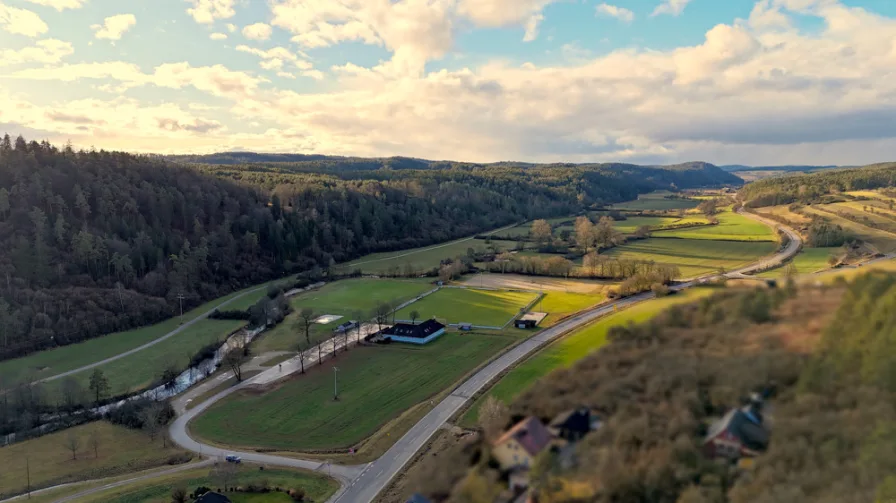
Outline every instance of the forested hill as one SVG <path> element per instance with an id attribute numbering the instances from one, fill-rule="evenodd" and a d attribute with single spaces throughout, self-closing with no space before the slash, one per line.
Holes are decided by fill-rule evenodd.
<path id="1" fill-rule="evenodd" d="M 291 172 L 329 173 L 343 177 L 360 176 L 368 177 L 370 173 L 359 175 L 355 172 L 411 170 L 460 171 L 480 173 L 485 171 L 521 173 L 528 170 L 543 173 L 547 170 L 557 170 L 609 174 L 615 172 L 638 176 L 664 184 L 673 184 L 682 188 L 722 185 L 741 185 L 743 180 L 720 169 L 710 163 L 694 162 L 663 166 L 642 166 L 624 163 L 558 164 L 542 164 L 515 162 L 504 162 L 483 164 L 449 161 L 434 161 L 402 157 L 366 158 L 295 154 L 270 154 L 246 152 L 228 152 L 204 155 L 165 156 L 164 158 L 175 162 L 197 164 L 240 166 L 256 169 L 261 165 L 267 170 Z"/>
<path id="2" fill-rule="evenodd" d="M 883 163 L 857 168 L 827 170 L 820 172 L 764 179 L 744 186 L 738 193 L 748 206 L 757 207 L 791 203 L 799 201 L 806 203 L 816 202 L 823 196 L 834 192 L 892 187 L 896 184 L 896 163 Z"/>
<path id="3" fill-rule="evenodd" d="M 631 199 L 646 191 L 720 183 L 706 167 L 589 169 L 573 166 L 544 168 L 457 166 L 431 166 L 426 169 L 341 169 L 338 161 L 241 165 L 181 165 L 155 157 L 112 152 L 76 152 L 18 138 L 13 143 L 7 135 L 0 144 L 0 358 L 9 358 L 163 320 L 175 313 L 178 295 L 185 295 L 185 309 L 246 286 L 351 259 L 368 253 L 424 246 L 539 217 L 568 216 L 590 205 Z M 319 172 L 312 172 L 309 163 L 323 163 Z"/>

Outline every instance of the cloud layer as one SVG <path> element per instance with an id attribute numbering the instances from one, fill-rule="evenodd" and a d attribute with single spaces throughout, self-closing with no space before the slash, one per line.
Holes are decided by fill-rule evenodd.
<path id="1" fill-rule="evenodd" d="M 757 0 L 750 16 L 711 27 L 698 44 L 662 50 L 633 47 L 598 55 L 566 43 L 565 59 L 548 64 L 491 61 L 452 70 L 432 70 L 427 64 L 453 54 L 457 30 L 500 27 L 519 30 L 520 41 L 551 17 L 548 0 L 271 0 L 270 25 L 289 33 L 293 44 L 267 42 L 269 34 L 221 51 L 220 64 L 196 65 L 177 60 L 145 69 L 127 60 L 98 62 L 71 60 L 72 46 L 58 39 L 41 39 L 20 50 L 2 52 L 3 73 L 14 80 L 79 82 L 115 93 L 109 102 L 101 99 L 52 100 L 38 105 L 24 95 L 6 92 L 0 83 L 0 122 L 47 132 L 53 140 L 139 151 L 209 151 L 242 149 L 360 155 L 402 155 L 470 160 L 597 161 L 674 162 L 699 159 L 722 163 L 862 163 L 892 158 L 896 148 L 896 78 L 896 20 L 832 0 Z M 309 52 L 348 41 L 379 45 L 391 53 L 390 59 L 368 68 L 350 64 L 316 69 Z M 194 0 L 185 3 L 195 21 L 218 25 L 212 39 L 224 39 L 232 1 Z M 636 24 L 634 12 L 605 3 L 591 12 Z M 255 70 L 233 70 L 224 63 L 238 52 L 258 59 Z M 128 95 L 129 89 L 153 88 L 172 98 L 146 103 Z M 796 26 L 797 16 L 814 16 L 821 21 L 821 29 L 805 33 Z M 185 88 L 209 99 L 189 106 L 175 102 Z M 666 1 L 658 13 L 681 14 L 686 2 Z M 325 83 L 323 88 L 291 87 L 315 80 Z"/>

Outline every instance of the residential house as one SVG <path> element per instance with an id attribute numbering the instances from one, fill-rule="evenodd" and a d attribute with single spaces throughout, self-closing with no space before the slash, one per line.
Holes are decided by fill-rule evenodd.
<path id="1" fill-rule="evenodd" d="M 739 458 L 756 456 L 768 446 L 769 438 L 769 430 L 762 413 L 763 400 L 758 394 L 754 394 L 749 403 L 743 407 L 730 410 L 724 417 L 712 424 L 704 440 L 703 451 L 706 456 L 715 459 L 739 460 Z"/>
<path id="2" fill-rule="evenodd" d="M 385 338 L 387 338 L 394 342 L 402 342 L 421 345 L 430 342 L 445 333 L 446 326 L 433 319 L 417 324 L 398 323 L 381 331 L 381 335 Z"/>
<path id="3" fill-rule="evenodd" d="M 547 428 L 553 436 L 571 443 L 577 442 L 588 433 L 599 428 L 601 423 L 599 417 L 587 407 L 580 407 L 560 414 L 553 419 Z"/>
<path id="4" fill-rule="evenodd" d="M 540 420 L 534 417 L 528 417 L 515 425 L 493 443 L 492 455 L 504 471 L 509 471 L 519 468 L 527 468 L 532 466 L 536 457 L 551 445 L 551 437 L 550 433 Z"/>

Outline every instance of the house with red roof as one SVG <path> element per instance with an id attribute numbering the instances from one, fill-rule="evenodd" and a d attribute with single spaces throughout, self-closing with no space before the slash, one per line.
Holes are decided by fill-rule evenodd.
<path id="1" fill-rule="evenodd" d="M 536 457 L 551 445 L 552 439 L 551 433 L 538 418 L 528 417 L 515 425 L 493 443 L 492 455 L 504 471 L 509 471 L 520 468 L 528 468 L 532 466 Z"/>

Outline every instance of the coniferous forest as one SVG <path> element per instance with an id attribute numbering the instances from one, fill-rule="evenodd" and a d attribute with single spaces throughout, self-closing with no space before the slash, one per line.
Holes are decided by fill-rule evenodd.
<path id="1" fill-rule="evenodd" d="M 181 294 L 185 309 L 241 288 L 315 268 L 324 271 L 334 264 L 370 253 L 424 246 L 539 217 L 570 215 L 586 207 L 636 198 L 637 194 L 656 190 L 736 183 L 739 179 L 705 163 L 651 168 L 628 165 L 557 165 L 503 164 L 483 165 L 401 159 L 371 160 L 323 157 L 286 157 L 284 162 L 243 163 L 245 157 L 224 155 L 172 160 L 152 156 L 136 156 L 120 152 L 82 151 L 5 136 L 0 143 L 0 358 L 10 358 L 156 322 L 175 315 Z"/>

